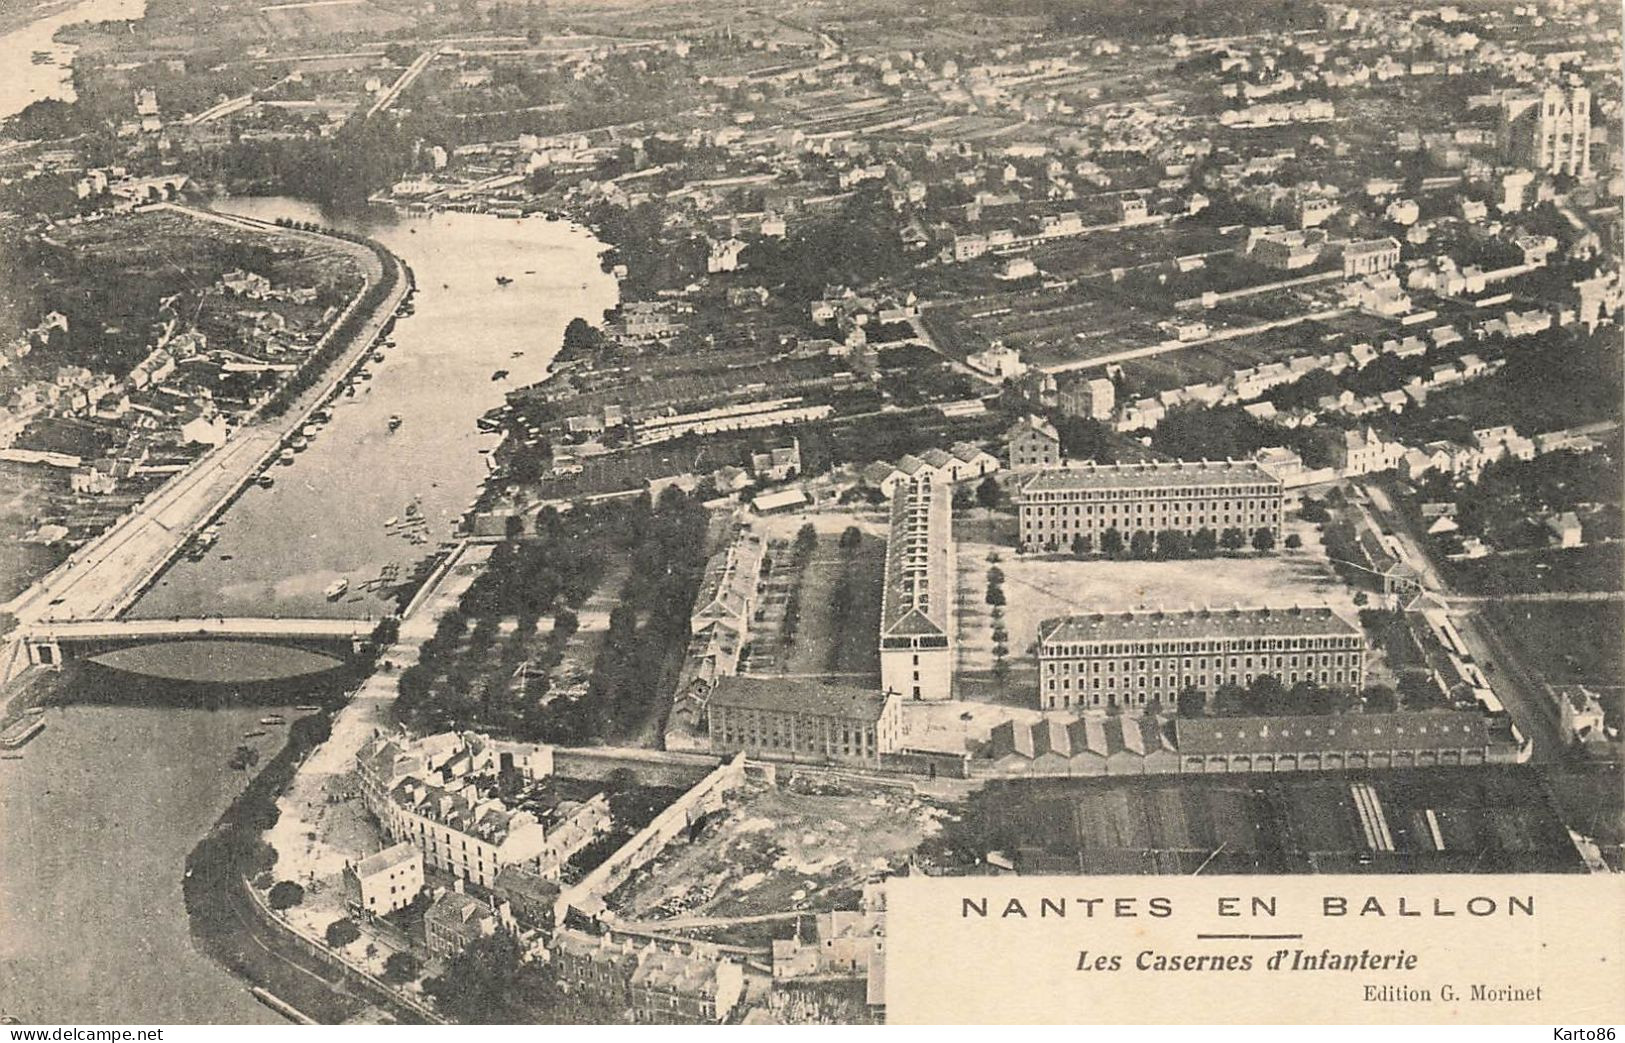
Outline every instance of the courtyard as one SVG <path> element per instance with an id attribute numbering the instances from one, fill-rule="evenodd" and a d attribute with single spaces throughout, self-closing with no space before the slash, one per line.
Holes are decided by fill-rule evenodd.
<path id="1" fill-rule="evenodd" d="M 1041 621 L 1073 613 L 1242 606 L 1329 606 L 1351 622 L 1359 619 L 1353 593 L 1335 575 L 1315 526 L 1294 518 L 1284 524 L 1283 539 L 1296 534 L 1302 546 L 1261 555 L 1249 552 L 1200 559 L 1146 560 L 1079 558 L 1066 554 L 1018 554 L 1015 548 L 1016 518 L 1007 514 L 976 511 L 954 519 L 957 548 L 956 605 L 956 695 L 959 699 L 1031 707 L 1036 683 L 1036 639 Z M 995 567 L 1003 574 L 1003 606 L 988 605 L 989 571 Z M 1005 663 L 999 666 L 994 633 L 1001 628 L 1007 634 Z"/>

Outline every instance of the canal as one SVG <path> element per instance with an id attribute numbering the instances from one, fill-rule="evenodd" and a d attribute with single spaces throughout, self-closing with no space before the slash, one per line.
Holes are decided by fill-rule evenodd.
<path id="1" fill-rule="evenodd" d="M 167 571 L 129 614 L 140 617 L 245 615 L 376 617 L 391 610 L 384 591 L 392 574 L 404 580 L 438 544 L 452 537 L 487 472 L 486 457 L 499 438 L 479 431 L 475 422 L 516 386 L 542 379 L 571 317 L 596 319 L 617 300 L 615 280 L 599 269 L 600 244 L 587 231 L 564 222 L 444 213 L 344 225 L 376 238 L 405 261 L 416 274 L 415 313 L 398 321 L 389 346 L 331 407 L 332 419 L 311 434 L 308 449 L 269 469 L 270 488 L 252 487 L 222 515 L 218 540 L 200 560 L 183 559 Z M 324 220 L 314 208 L 285 198 L 219 200 L 216 209 L 263 219 Z"/>

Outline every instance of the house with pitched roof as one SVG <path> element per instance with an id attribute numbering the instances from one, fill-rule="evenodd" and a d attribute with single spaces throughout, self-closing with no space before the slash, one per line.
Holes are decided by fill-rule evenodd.
<path id="1" fill-rule="evenodd" d="M 1007 447 L 1008 465 L 1012 470 L 1033 470 L 1060 466 L 1062 459 L 1060 438 L 1054 426 L 1040 417 L 1028 416 L 1016 424 L 1007 435 Z"/>

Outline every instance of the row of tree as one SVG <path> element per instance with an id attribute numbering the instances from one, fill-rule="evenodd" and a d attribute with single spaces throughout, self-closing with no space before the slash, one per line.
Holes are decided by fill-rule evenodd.
<path id="1" fill-rule="evenodd" d="M 1266 553 L 1276 548 L 1275 530 L 1261 526 L 1249 534 L 1240 527 L 1231 527 L 1218 531 L 1204 526 L 1193 533 L 1177 529 L 1135 531 L 1126 538 L 1118 528 L 1110 527 L 1102 532 L 1098 548 L 1091 534 L 1081 533 L 1074 536 L 1069 549 L 1076 557 L 1086 557 L 1097 553 L 1114 559 L 1163 560 L 1212 557 L 1221 552 L 1236 553 L 1250 546 L 1255 552 Z M 1285 546 L 1295 549 L 1301 545 L 1301 538 L 1293 534 L 1286 537 Z M 1045 545 L 1050 553 L 1060 549 L 1053 540 Z"/>
<path id="2" fill-rule="evenodd" d="M 1398 707 L 1394 691 L 1386 686 L 1369 686 L 1359 693 L 1350 688 L 1325 686 L 1307 679 L 1288 686 L 1279 676 L 1267 674 L 1256 677 L 1246 685 L 1222 684 L 1211 694 L 1195 686 L 1187 686 L 1176 695 L 1176 711 L 1182 717 L 1221 716 L 1275 716 L 1340 714 L 1359 709 L 1369 712 L 1390 712 Z"/>

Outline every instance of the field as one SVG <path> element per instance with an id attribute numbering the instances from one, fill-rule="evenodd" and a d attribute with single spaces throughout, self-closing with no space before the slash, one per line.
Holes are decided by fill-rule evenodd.
<path id="1" fill-rule="evenodd" d="M 1625 632 L 1625 606 L 1618 602 L 1560 602 L 1552 603 L 1500 603 L 1486 606 L 1485 612 L 1501 637 L 1515 648 L 1519 659 L 1535 669 L 1542 681 L 1556 685 L 1580 683 L 1595 686 L 1617 686 L 1625 684 L 1625 651 L 1622 647 L 1622 636 Z"/>
<path id="2" fill-rule="evenodd" d="M 1104 874 L 1285 873 L 1534 872 L 1579 871 L 1580 862 L 1537 775 L 1522 766 L 1288 775 L 1143 777 L 1139 778 L 999 781 L 978 792 L 964 820 L 949 824 L 940 842 L 947 845 L 945 857 L 970 858 L 997 849 L 1014 858 L 1018 871 Z M 1392 850 L 1375 850 L 1368 840 L 1352 794 L 1353 785 L 1371 786 L 1391 833 Z M 1430 811 L 1444 845 L 1438 848 L 1427 820 Z"/>
<path id="3" fill-rule="evenodd" d="M 1596 591 L 1617 589 L 1625 560 L 1621 543 L 1591 545 L 1567 549 L 1549 548 L 1526 553 L 1497 554 L 1474 561 L 1446 562 L 1444 568 L 1451 586 L 1464 593 L 1489 595 L 1549 591 Z"/>
<path id="4" fill-rule="evenodd" d="M 775 570 L 760 601 L 764 615 L 755 625 L 749 673 L 826 677 L 856 684 L 876 681 L 880 675 L 877 639 L 885 549 L 885 522 L 877 511 L 778 516 L 761 520 L 757 525 L 774 544 L 769 553 Z M 810 521 L 819 535 L 805 566 L 795 569 L 790 550 L 797 529 Z M 849 527 L 858 528 L 862 538 L 855 548 L 840 547 L 841 534 Z M 786 614 L 793 601 L 795 620 L 786 635 Z"/>
<path id="5" fill-rule="evenodd" d="M 351 31 L 358 25 L 365 25 L 375 32 L 387 33 L 414 25 L 414 20 L 363 0 L 355 0 L 349 3 L 314 4 L 290 3 L 262 6 L 258 12 L 274 34 L 279 37 L 322 36 Z"/>
<path id="6" fill-rule="evenodd" d="M 1034 679 L 1033 648 L 1039 624 L 1045 619 L 1074 612 L 1156 608 L 1181 609 L 1196 606 L 1331 606 L 1352 621 L 1357 617 L 1350 591 L 1333 574 L 1313 526 L 1290 520 L 1286 528 L 1304 538 L 1303 548 L 1266 555 L 1175 561 L 1078 560 L 1066 555 L 1017 555 L 1014 549 L 1016 520 L 1008 515 L 979 516 L 955 520 L 958 545 L 957 639 L 960 697 L 999 701 L 1007 695 L 1030 702 Z M 985 602 L 987 570 L 994 564 L 1004 573 L 1004 624 L 1009 633 L 1011 668 L 1005 685 L 992 682 L 993 612 Z"/>
<path id="7" fill-rule="evenodd" d="M 707 921 L 788 912 L 852 907 L 864 883 L 878 874 L 898 867 L 922 840 L 936 833 L 947 814 L 941 806 L 902 790 L 852 792 L 821 781 L 815 789 L 792 780 L 777 787 L 754 784 L 730 796 L 721 820 L 708 823 L 699 839 L 689 845 L 674 845 L 609 897 L 609 904 L 624 920 L 667 921 L 672 927 L 697 917 Z M 724 926 L 713 923 L 699 923 L 692 926 Z"/>

